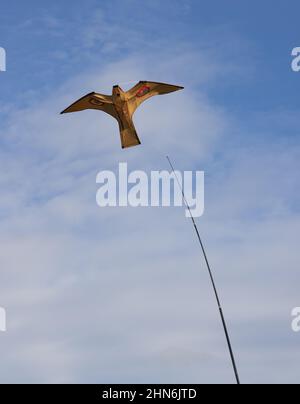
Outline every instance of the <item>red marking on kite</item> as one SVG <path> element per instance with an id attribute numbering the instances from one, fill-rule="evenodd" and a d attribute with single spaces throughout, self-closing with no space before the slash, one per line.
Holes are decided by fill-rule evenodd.
<path id="1" fill-rule="evenodd" d="M 137 97 L 142 97 L 148 93 L 150 92 L 150 87 L 148 86 L 143 86 L 136 94 Z"/>

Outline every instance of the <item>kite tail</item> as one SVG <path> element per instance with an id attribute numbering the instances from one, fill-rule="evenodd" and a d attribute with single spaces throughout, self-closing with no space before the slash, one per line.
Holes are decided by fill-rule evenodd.
<path id="1" fill-rule="evenodd" d="M 134 146 L 141 144 L 140 140 L 134 127 L 130 128 L 126 127 L 128 128 L 120 128 L 120 132 L 122 148 L 126 148 Z"/>

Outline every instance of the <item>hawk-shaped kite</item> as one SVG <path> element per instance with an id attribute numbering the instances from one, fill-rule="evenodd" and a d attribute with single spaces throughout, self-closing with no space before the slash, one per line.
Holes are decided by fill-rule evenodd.
<path id="1" fill-rule="evenodd" d="M 135 129 L 132 118 L 134 113 L 141 103 L 151 97 L 156 95 L 160 95 L 169 93 L 183 89 L 183 87 L 161 83 L 144 81 L 141 81 L 128 91 L 124 91 L 117 85 L 113 87 L 112 95 L 111 96 L 99 94 L 94 92 L 88 94 L 74 103 L 61 113 L 66 113 L 75 112 L 87 109 L 94 109 L 103 111 L 116 118 L 119 124 L 122 148 L 125 148 L 138 145 L 141 143 Z"/>

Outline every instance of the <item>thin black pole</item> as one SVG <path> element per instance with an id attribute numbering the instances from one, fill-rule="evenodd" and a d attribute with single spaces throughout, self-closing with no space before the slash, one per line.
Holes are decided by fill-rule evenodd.
<path id="1" fill-rule="evenodd" d="M 178 177 L 176 173 L 169 157 L 166 157 L 173 172 L 176 178 L 179 187 L 182 193 L 183 199 L 186 206 L 189 212 L 199 243 L 201 247 L 209 274 L 218 306 L 227 342 L 231 359 L 234 372 L 237 384 L 240 385 L 240 381 L 238 372 L 233 351 L 228 331 L 220 300 L 212 272 L 202 240 L 194 218 L 191 211 L 190 207 L 185 196 L 183 188 L 179 181 Z"/>

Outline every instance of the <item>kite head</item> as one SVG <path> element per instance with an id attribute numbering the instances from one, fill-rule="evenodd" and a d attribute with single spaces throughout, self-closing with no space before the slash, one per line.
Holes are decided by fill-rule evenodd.
<path id="1" fill-rule="evenodd" d="M 121 100 L 125 100 L 125 94 L 121 87 L 117 85 L 113 86 L 113 94 L 112 94 L 115 99 L 118 100 L 118 99 Z"/>

